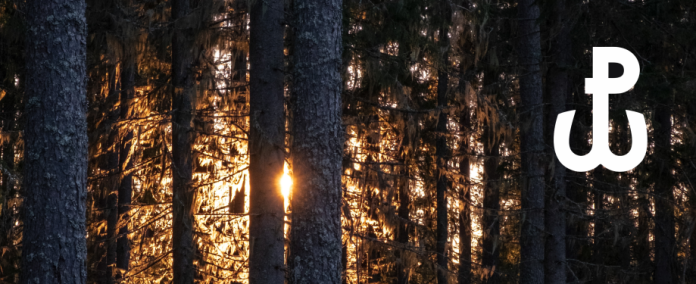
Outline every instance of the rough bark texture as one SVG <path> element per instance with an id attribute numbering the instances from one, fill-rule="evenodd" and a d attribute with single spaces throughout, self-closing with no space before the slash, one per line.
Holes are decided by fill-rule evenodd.
<path id="1" fill-rule="evenodd" d="M 250 38 L 250 111 L 251 115 L 249 144 L 250 164 L 249 168 L 250 186 L 250 214 L 249 235 L 250 241 L 249 278 L 250 284 L 263 283 L 284 283 L 284 201 L 280 187 L 280 180 L 283 174 L 285 148 L 284 137 L 285 132 L 283 55 L 284 41 L 284 5 L 283 1 L 255 1 L 251 7 L 250 20 L 251 31 Z"/>
<path id="2" fill-rule="evenodd" d="M 448 276 L 448 260 L 446 251 L 448 235 L 448 218 L 447 193 L 446 160 L 449 152 L 446 141 L 447 131 L 447 116 L 445 112 L 441 111 L 438 118 L 436 144 L 436 161 L 437 195 L 436 199 L 437 215 L 436 236 L 437 272 L 438 284 L 446 284 Z M 439 71 L 438 77 L 437 107 L 444 108 L 447 104 L 447 97 L 449 80 L 447 71 L 448 53 L 446 50 L 442 56 L 442 65 Z M 449 47 L 448 29 L 443 27 L 440 31 L 440 44 L 445 50 Z"/>
<path id="3" fill-rule="evenodd" d="M 193 138 L 191 128 L 193 107 L 192 100 L 195 94 L 193 74 L 191 70 L 194 58 L 192 53 L 193 39 L 194 35 L 192 29 L 183 25 L 188 21 L 176 21 L 189 15 L 192 10 L 192 1 L 186 0 L 172 0 L 172 19 L 176 22 L 172 45 L 172 82 L 173 86 L 172 117 L 172 130 L 173 214 L 173 284 L 189 284 L 194 282 L 195 270 L 193 264 L 195 250 L 193 242 L 193 219 L 192 204 L 194 200 L 194 192 L 191 186 L 192 178 L 192 142 Z"/>
<path id="4" fill-rule="evenodd" d="M 519 0 L 518 5 L 519 46 L 518 51 L 520 68 L 519 75 L 520 94 L 522 102 L 522 108 L 520 114 L 522 128 L 520 132 L 522 159 L 522 211 L 524 215 L 520 240 L 520 254 L 521 258 L 520 271 L 520 284 L 543 283 L 544 279 L 544 201 L 544 147 L 542 93 L 542 80 L 540 70 L 541 51 L 540 42 L 540 31 L 538 23 L 539 9 L 535 0 Z"/>
<path id="5" fill-rule="evenodd" d="M 26 126 L 24 134 L 25 147 L 24 218 L 20 283 L 86 283 L 86 234 L 85 221 L 87 169 L 86 78 L 86 37 L 87 31 L 85 15 L 86 3 L 82 0 L 54 0 L 50 1 L 28 1 L 25 11 L 27 27 L 26 72 Z"/>
<path id="6" fill-rule="evenodd" d="M 554 164 L 550 179 L 549 191 L 546 197 L 545 228 L 548 233 L 545 246 L 545 284 L 552 284 L 566 283 L 566 214 L 561 204 L 566 197 L 566 170 L 555 155 L 553 151 L 552 135 L 547 134 L 547 141 L 550 148 L 549 154 L 553 159 Z M 551 103 L 547 130 L 552 133 L 558 115 L 566 110 L 566 101 L 570 89 L 568 71 L 571 50 L 570 25 L 567 21 L 565 0 L 556 0 L 553 9 L 552 24 L 553 30 L 558 32 L 552 40 L 550 48 L 552 61 L 547 79 L 550 102 Z"/>
<path id="7" fill-rule="evenodd" d="M 671 118 L 672 114 L 671 105 L 663 103 L 659 104 L 655 111 L 655 117 L 657 124 L 655 132 L 656 173 L 655 184 L 655 225 L 654 229 L 655 251 L 655 269 L 653 279 L 653 283 L 658 284 L 671 284 L 675 282 L 672 264 L 675 258 L 674 254 L 675 234 L 674 210 L 672 206 L 674 199 L 671 174 L 672 168 L 670 153 L 671 151 L 671 132 L 672 134 Z"/>
<path id="8" fill-rule="evenodd" d="M 292 225 L 288 259 L 290 284 L 341 283 L 341 236 L 340 217 L 341 195 L 341 166 L 344 135 L 341 125 L 341 73 L 342 23 L 341 0 L 294 0 L 295 29 L 293 52 L 294 66 L 293 90 L 296 101 L 294 110 L 292 155 L 294 179 L 294 188 L 292 196 Z"/>

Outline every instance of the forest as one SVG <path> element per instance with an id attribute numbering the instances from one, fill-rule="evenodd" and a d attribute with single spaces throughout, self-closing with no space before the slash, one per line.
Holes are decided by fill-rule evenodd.
<path id="1" fill-rule="evenodd" d="M 539 284 L 582 283 L 681 284 L 696 282 L 696 0 L 0 0 L 0 283 L 85 283 L 414 284 Z M 620 172 L 605 164 L 580 172 L 556 154 L 561 147 L 584 156 L 605 142 L 610 150 L 588 162 L 599 164 L 611 155 L 646 152 L 640 164 Z M 641 70 L 592 65 L 600 47 L 623 49 L 634 56 Z M 592 94 L 590 78 L 616 78 L 639 71 L 638 81 L 626 93 Z M 557 117 L 574 110 L 568 137 L 555 141 Z M 608 115 L 595 107 L 600 100 L 608 101 Z M 646 149 L 636 136 L 647 132 Z"/>

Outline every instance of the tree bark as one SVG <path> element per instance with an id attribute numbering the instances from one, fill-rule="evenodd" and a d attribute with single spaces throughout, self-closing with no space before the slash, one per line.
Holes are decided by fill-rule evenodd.
<path id="1" fill-rule="evenodd" d="M 194 188 L 192 188 L 192 146 L 193 134 L 191 128 L 193 107 L 192 100 L 195 94 L 194 83 L 194 75 L 191 70 L 194 59 L 192 48 L 194 39 L 193 29 L 184 25 L 187 21 L 177 21 L 191 14 L 195 0 L 172 0 L 172 19 L 175 23 L 172 44 L 172 83 L 173 87 L 172 106 L 172 170 L 173 178 L 172 182 L 173 192 L 173 280 L 173 284 L 189 284 L 194 282 L 195 270 L 193 263 L 195 250 L 193 240 L 193 219 L 192 204 L 194 200 Z"/>
<path id="2" fill-rule="evenodd" d="M 344 135 L 341 123 L 341 96 L 342 6 L 342 2 L 338 0 L 296 0 L 294 4 L 294 54 L 293 91 L 296 98 L 294 111 L 292 156 L 294 177 L 294 189 L 292 195 L 292 222 L 288 261 L 289 269 L 289 284 L 341 283 L 341 233 L 340 218 L 341 196 L 341 169 Z"/>
<path id="3" fill-rule="evenodd" d="M 448 231 L 447 181 L 446 170 L 447 166 L 446 159 L 449 151 L 446 144 L 447 131 L 447 114 L 442 110 L 439 114 L 438 121 L 436 128 L 437 135 L 436 140 L 436 163 L 437 167 L 436 172 L 437 183 L 436 212 L 437 216 L 436 235 L 437 273 L 438 284 L 446 284 L 448 277 L 448 260 L 446 248 L 447 247 Z M 449 80 L 447 71 L 448 63 L 448 50 L 449 46 L 448 27 L 440 28 L 440 45 L 445 51 L 442 55 L 441 64 L 438 73 L 437 107 L 442 108 L 447 105 L 447 97 Z M 447 11 L 443 14 L 447 15 Z"/>
<path id="4" fill-rule="evenodd" d="M 495 271 L 499 269 L 498 264 L 500 244 L 498 241 L 500 234 L 500 224 L 499 220 L 500 206 L 500 176 L 498 172 L 499 160 L 499 145 L 493 132 L 492 126 L 486 126 L 483 137 L 484 151 L 486 158 L 484 163 L 485 179 L 485 186 L 483 194 L 483 208 L 484 210 L 481 223 L 483 232 L 482 241 L 482 252 L 481 263 L 485 273 L 489 275 L 484 283 L 492 284 L 499 283 L 499 278 Z"/>
<path id="5" fill-rule="evenodd" d="M 401 165 L 401 170 L 398 182 L 398 201 L 399 203 L 397 211 L 399 222 L 396 237 L 396 241 L 405 248 L 409 243 L 409 231 L 410 213 L 409 209 L 410 203 L 410 173 L 408 164 L 410 161 L 410 157 L 406 154 L 405 149 L 411 147 L 411 138 L 407 129 L 404 129 L 404 139 L 400 148 L 399 154 L 401 155 L 399 162 Z M 396 250 L 397 264 L 397 279 L 396 284 L 408 284 L 408 273 L 404 264 L 403 257 L 404 256 L 403 249 Z M 406 122 L 412 122 L 413 120 L 407 118 Z M 410 114 L 405 114 L 410 118 Z"/>
<path id="6" fill-rule="evenodd" d="M 520 254 L 521 258 L 520 271 L 520 284 L 544 283 L 544 191 L 545 187 L 544 172 L 544 145 L 542 97 L 542 82 L 540 70 L 541 53 L 540 40 L 540 31 L 538 23 L 539 9 L 535 0 L 519 0 L 518 5 L 519 46 L 518 51 L 519 61 L 521 68 L 519 75 L 520 92 L 522 107 L 520 114 L 521 128 L 520 132 L 522 161 L 521 165 L 522 177 L 522 211 L 524 215 L 520 240 Z"/>
<path id="7" fill-rule="evenodd" d="M 2 132 L 9 136 L 8 140 L 3 142 L 1 147 L 3 168 L 2 175 L 2 187 L 0 187 L 0 221 L 0 246 L 9 246 L 14 240 L 13 232 L 15 229 L 15 223 L 19 215 L 14 212 L 11 200 L 15 199 L 16 192 L 15 185 L 19 182 L 14 174 L 16 168 L 15 159 L 15 146 L 19 135 L 16 134 L 16 117 L 17 110 L 16 101 L 18 90 L 10 83 L 5 68 L 0 67 L 0 88 L 6 91 L 5 95 L 0 102 L 0 106 L 2 109 Z M 4 63 L 8 55 L 6 54 L 7 46 L 7 41 L 3 41 L 0 45 L 0 62 Z M 10 262 L 16 263 L 19 258 L 11 257 L 7 252 L 3 258 L 8 259 L 16 258 Z M 5 269 L 0 275 L 8 275 L 12 273 L 10 269 Z M 0 41 L 6 40 L 0 36 Z"/>
<path id="8" fill-rule="evenodd" d="M 118 212 L 120 220 L 129 220 L 129 214 L 132 198 L 133 176 L 131 172 L 134 164 L 133 157 L 129 157 L 133 143 L 134 134 L 133 130 L 130 126 L 126 125 L 126 133 L 120 144 L 119 155 L 119 172 L 120 182 L 118 190 Z M 121 121 L 126 121 L 130 118 L 129 114 L 130 110 L 130 103 L 133 99 L 135 95 L 135 75 L 137 71 L 136 63 L 133 58 L 128 58 L 122 63 L 121 80 L 120 105 L 120 112 L 119 117 Z M 125 225 L 119 229 L 119 236 L 117 240 L 116 256 L 116 267 L 124 270 L 128 270 L 130 257 L 130 244 L 127 234 L 129 229 Z"/>
<path id="9" fill-rule="evenodd" d="M 459 238 L 460 250 L 459 261 L 458 284 L 469 284 L 472 280 L 472 266 L 471 243 L 472 239 L 471 220 L 471 198 L 470 159 L 469 155 L 471 154 L 469 142 L 469 138 L 472 133 L 471 117 L 469 108 L 465 107 L 462 111 L 460 126 L 464 139 L 461 140 L 461 153 L 464 155 L 460 161 L 460 173 L 463 177 L 462 184 L 462 201 L 463 205 L 460 209 L 459 220 Z"/>
<path id="10" fill-rule="evenodd" d="M 567 198 L 571 204 L 577 204 L 579 205 L 570 207 L 567 213 L 568 220 L 566 223 L 566 258 L 583 262 L 592 262 L 589 258 L 591 252 L 587 251 L 590 246 L 589 241 L 591 239 L 589 218 L 583 208 L 589 208 L 588 197 L 591 186 L 586 173 L 566 172 L 567 185 Z M 578 112 L 573 124 L 573 131 L 571 131 L 570 142 L 571 147 L 577 154 L 588 153 L 591 148 L 590 140 L 586 139 L 590 133 L 589 128 L 581 126 L 592 124 L 591 117 L 587 114 L 590 112 Z M 575 75 L 569 78 L 570 89 L 576 91 L 568 93 L 566 109 L 570 108 L 584 106 L 589 109 L 587 97 L 584 93 L 575 88 L 576 84 L 580 79 Z M 568 281 L 576 281 L 579 279 L 586 279 L 591 276 L 586 274 L 587 269 L 581 265 L 572 265 L 578 262 L 567 263 L 568 270 L 572 276 Z"/>
<path id="11" fill-rule="evenodd" d="M 604 172 L 606 168 L 600 167 L 593 170 L 593 183 L 594 213 L 593 217 L 594 221 L 594 231 L 593 238 L 594 242 L 591 247 L 592 251 L 592 261 L 596 268 L 592 277 L 592 283 L 597 284 L 603 284 L 606 280 L 606 274 L 602 269 L 605 265 L 604 260 L 607 253 L 604 239 L 605 227 L 606 211 L 604 207 L 605 192 L 607 191 Z"/>
<path id="12" fill-rule="evenodd" d="M 116 107 L 120 89 L 120 82 L 117 74 L 118 70 L 116 64 L 110 64 L 108 77 L 109 93 L 106 99 L 107 103 L 111 108 L 107 116 L 108 122 L 111 128 L 107 138 L 107 144 L 106 163 L 108 174 L 105 184 L 106 200 L 106 207 L 105 214 L 107 226 L 106 242 L 107 248 L 106 257 L 106 261 L 102 272 L 106 283 L 114 283 L 113 269 L 117 260 L 117 244 L 116 239 L 119 216 L 118 211 L 118 193 L 117 189 L 119 184 L 119 155 L 117 143 L 119 129 L 113 126 L 117 123 L 119 112 Z"/>
<path id="13" fill-rule="evenodd" d="M 284 283 L 284 201 L 280 187 L 280 180 L 283 174 L 285 153 L 284 78 L 284 53 L 284 1 L 256 1 L 252 4 L 250 16 L 250 59 L 251 63 L 250 76 L 250 111 L 251 115 L 249 145 L 250 163 L 249 167 L 250 185 L 250 212 L 249 235 L 250 240 L 249 277 L 250 284 L 263 283 Z"/>
<path id="14" fill-rule="evenodd" d="M 672 114 L 671 103 L 660 103 L 655 110 L 655 117 L 657 124 L 655 132 L 656 174 L 655 183 L 655 225 L 654 229 L 655 255 L 655 267 L 653 283 L 658 284 L 671 284 L 676 282 L 673 278 L 673 271 L 675 236 L 675 231 L 674 210 L 672 206 L 674 200 L 673 189 L 671 155 L 671 140 L 672 126 L 671 120 Z"/>
<path id="15" fill-rule="evenodd" d="M 554 166 L 550 179 L 550 191 L 546 198 L 545 227 L 549 235 L 546 239 L 545 250 L 545 284 L 557 284 L 566 283 L 566 214 L 561 202 L 566 198 L 566 169 L 560 162 L 553 151 L 552 135 L 547 135 L 547 141 L 551 148 L 549 154 L 553 159 Z M 566 101 L 569 91 L 569 77 L 567 69 L 570 64 L 571 47 L 570 32 L 570 26 L 566 19 L 568 18 L 566 13 L 565 0 L 554 1 L 552 25 L 553 30 L 558 34 L 552 39 L 550 48 L 552 61 L 549 71 L 547 81 L 550 100 L 551 104 L 547 130 L 552 132 L 555 126 L 557 116 L 566 110 Z"/>
<path id="16" fill-rule="evenodd" d="M 26 72 L 27 80 L 26 85 L 25 172 L 24 224 L 20 283 L 86 283 L 86 204 L 87 160 L 86 87 L 86 39 L 87 29 L 85 15 L 86 3 L 80 0 L 35 1 L 28 1 L 25 11 L 27 27 Z"/>

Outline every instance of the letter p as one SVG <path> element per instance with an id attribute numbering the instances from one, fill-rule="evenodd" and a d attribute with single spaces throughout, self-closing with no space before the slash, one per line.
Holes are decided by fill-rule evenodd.
<path id="1" fill-rule="evenodd" d="M 594 47 L 592 56 L 593 58 L 593 78 L 586 78 L 586 93 L 591 94 L 599 93 L 610 94 L 620 94 L 628 91 L 634 86 L 638 79 L 640 74 L 640 67 L 639 63 L 633 54 L 629 51 L 625 49 L 617 47 Z M 609 78 L 609 63 L 617 63 L 623 65 L 624 73 L 620 78 Z"/>

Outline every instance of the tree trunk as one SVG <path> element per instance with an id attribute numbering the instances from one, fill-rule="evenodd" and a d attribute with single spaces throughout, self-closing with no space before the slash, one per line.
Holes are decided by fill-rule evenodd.
<path id="1" fill-rule="evenodd" d="M 106 283 L 114 283 L 114 269 L 117 259 L 117 246 L 116 239 L 119 216 L 118 211 L 118 194 L 117 190 L 119 183 L 119 155 L 117 143 L 119 131 L 115 126 L 119 115 L 116 106 L 118 99 L 120 87 L 120 83 L 117 74 L 117 64 L 110 64 L 109 69 L 108 81 L 109 87 L 109 93 L 106 99 L 107 103 L 111 108 L 107 116 L 108 123 L 111 128 L 107 138 L 106 169 L 108 173 L 105 184 L 106 200 L 106 207 L 105 214 L 107 226 L 106 242 L 107 248 L 106 257 L 106 261 L 102 272 Z"/>
<path id="2" fill-rule="evenodd" d="M 637 238 L 635 241 L 635 258 L 637 259 L 638 263 L 637 267 L 640 274 L 639 277 L 641 284 L 650 283 L 651 275 L 651 271 L 653 266 L 653 262 L 651 259 L 650 236 L 650 225 L 652 219 L 650 207 L 650 196 L 646 193 L 640 193 L 637 203 L 638 203 L 638 231 Z"/>
<path id="3" fill-rule="evenodd" d="M 653 283 L 658 284 L 670 284 L 675 283 L 673 276 L 673 271 L 675 236 L 675 230 L 674 211 L 672 207 L 674 201 L 673 190 L 671 155 L 671 135 L 672 131 L 671 122 L 672 111 L 671 104 L 664 103 L 660 103 L 655 112 L 655 117 L 657 124 L 655 134 L 656 172 L 655 189 L 655 225 L 654 229 L 655 251 L 655 270 L 653 279 Z"/>
<path id="4" fill-rule="evenodd" d="M 597 268 L 593 270 L 592 283 L 597 284 L 605 284 L 606 274 L 602 269 L 605 265 L 604 260 L 604 256 L 609 253 L 605 249 L 605 243 L 603 234 L 605 234 L 605 219 L 607 219 L 604 205 L 605 193 L 607 190 L 604 184 L 605 183 L 604 167 L 599 167 L 593 170 L 593 177 L 594 217 L 594 234 L 593 238 L 594 242 L 592 246 L 592 262 Z"/>
<path id="5" fill-rule="evenodd" d="M 482 241 L 482 253 L 481 262 L 484 272 L 488 274 L 488 277 L 484 283 L 492 284 L 499 283 L 499 278 L 495 271 L 500 268 L 498 265 L 500 243 L 498 239 L 500 235 L 500 224 L 499 220 L 500 206 L 500 187 L 498 170 L 499 162 L 499 145 L 493 132 L 492 126 L 486 126 L 483 137 L 484 151 L 486 158 L 484 163 L 485 181 L 485 186 L 483 194 L 483 208 L 484 210 L 481 223 L 483 232 Z M 484 76 L 490 78 L 491 76 Z"/>
<path id="6" fill-rule="evenodd" d="M 0 102 L 2 110 L 2 132 L 10 138 L 3 142 L 1 147 L 3 168 L 2 173 L 2 187 L 0 187 L 0 221 L 0 246 L 4 247 L 10 245 L 14 240 L 13 233 L 18 214 L 14 212 L 11 200 L 15 199 L 16 192 L 15 185 L 19 182 L 14 175 L 16 166 L 15 161 L 15 151 L 14 147 L 17 141 L 18 136 L 15 131 L 17 109 L 16 104 L 17 90 L 12 84 L 3 84 L 8 82 L 5 68 L 0 67 L 0 88 L 6 91 L 5 97 Z M 6 57 L 5 50 L 7 50 L 6 42 L 0 43 L 0 62 L 3 62 Z M 12 273 L 8 268 L 3 271 L 0 271 L 0 275 L 8 275 Z M 4 257 L 6 259 L 16 258 L 6 253 Z M 19 259 L 14 259 L 10 262 L 15 263 Z M 0 41 L 5 40 L 1 36 Z"/>
<path id="7" fill-rule="evenodd" d="M 87 154 L 86 93 L 86 39 L 87 29 L 85 15 L 86 3 L 79 0 L 55 0 L 51 1 L 28 1 L 25 12 L 27 26 L 26 73 L 26 110 L 24 187 L 25 193 L 22 256 L 20 283 L 86 283 L 86 212 Z"/>
<path id="8" fill-rule="evenodd" d="M 437 134 L 436 143 L 436 162 L 437 194 L 436 201 L 437 219 L 436 234 L 437 274 L 438 284 L 446 284 L 448 277 L 448 260 L 446 248 L 447 247 L 448 231 L 447 182 L 446 169 L 447 165 L 446 161 L 448 153 L 446 140 L 447 134 L 447 116 L 444 111 L 440 111 L 436 130 Z M 448 28 L 440 28 L 440 46 L 446 50 L 442 55 L 441 67 L 439 69 L 438 74 L 437 107 L 442 108 L 447 105 L 447 97 L 449 80 L 447 71 L 448 63 L 448 50 L 449 45 Z"/>
<path id="9" fill-rule="evenodd" d="M 471 222 L 471 198 L 470 159 L 469 155 L 471 154 L 469 142 L 469 138 L 472 132 L 470 109 L 466 106 L 462 111 L 463 113 L 461 117 L 460 126 L 464 139 L 461 139 L 461 153 L 464 155 L 460 161 L 460 173 L 463 177 L 462 184 L 462 201 L 463 205 L 460 209 L 459 220 L 459 238 L 460 250 L 459 261 L 458 284 L 469 284 L 472 280 L 472 268 L 471 243 L 472 239 Z"/>
<path id="10" fill-rule="evenodd" d="M 250 212 L 249 235 L 250 242 L 249 275 L 250 284 L 263 283 L 284 283 L 284 199 L 281 193 L 280 180 L 282 176 L 285 156 L 284 76 L 283 71 L 284 64 L 284 5 L 283 1 L 256 1 L 252 4 L 250 16 L 250 59 L 251 63 L 250 78 L 250 128 L 249 145 L 250 163 L 249 167 L 250 185 Z"/>
<path id="11" fill-rule="evenodd" d="M 401 165 L 401 170 L 398 182 L 398 201 L 399 203 L 397 211 L 399 220 L 399 224 L 397 229 L 396 240 L 399 244 L 405 248 L 409 243 L 409 226 L 410 218 L 409 214 L 410 198 L 410 173 L 408 164 L 410 160 L 404 150 L 411 147 L 411 138 L 407 129 L 404 129 L 404 139 L 400 148 L 399 154 L 401 155 L 399 162 Z M 409 279 L 403 260 L 404 252 L 403 248 L 396 251 L 397 263 L 397 279 L 396 284 L 407 284 Z M 406 121 L 412 122 L 413 120 L 407 119 Z M 405 115 L 410 117 L 410 113 Z"/>
<path id="12" fill-rule="evenodd" d="M 193 135 L 191 127 L 193 110 L 192 101 L 195 94 L 194 83 L 194 75 L 191 70 L 194 58 L 192 49 L 194 37 L 193 28 L 184 26 L 187 21 L 176 21 L 189 15 L 192 11 L 192 3 L 188 0 L 172 0 L 172 19 L 175 23 L 172 45 L 172 83 L 173 87 L 172 108 L 172 146 L 173 228 L 173 284 L 189 284 L 194 282 L 195 270 L 193 263 L 195 249 L 193 241 L 193 219 L 192 204 L 194 200 L 194 188 L 192 188 L 192 145 Z"/>
<path id="13" fill-rule="evenodd" d="M 520 254 L 521 258 L 520 271 L 520 284 L 544 283 L 544 191 L 545 187 L 544 172 L 544 147 L 542 96 L 542 83 L 540 69 L 541 54 L 540 39 L 540 31 L 538 23 L 539 9 L 535 0 L 520 0 L 517 5 L 518 10 L 519 42 L 518 54 L 521 67 L 519 75 L 520 94 L 522 103 L 522 108 L 520 113 L 521 127 L 521 147 L 522 161 L 521 165 L 522 177 L 522 211 L 524 215 L 520 240 Z"/>
<path id="14" fill-rule="evenodd" d="M 545 227 L 549 235 L 546 239 L 545 250 L 545 284 L 557 284 L 566 283 L 566 214 L 561 202 L 566 198 L 566 169 L 560 162 L 553 151 L 552 135 L 546 135 L 548 143 L 552 148 L 549 154 L 553 159 L 554 164 L 552 173 L 550 177 L 550 191 L 546 198 Z M 550 49 L 553 60 L 549 70 L 547 81 L 551 106 L 547 130 L 553 131 L 557 116 L 566 110 L 566 101 L 569 91 L 569 77 L 567 69 L 570 64 L 571 47 L 570 32 L 571 27 L 567 20 L 565 0 L 554 1 L 552 27 L 558 33 L 551 41 Z"/>
<path id="15" fill-rule="evenodd" d="M 313 0 L 296 0 L 294 4 L 294 66 L 293 91 L 296 98 L 293 121 L 293 142 L 292 155 L 294 179 L 294 189 L 292 195 L 292 225 L 288 259 L 289 284 L 341 283 L 341 228 L 340 224 L 341 190 L 341 171 L 344 134 L 341 124 L 341 94 L 342 6 L 342 2 L 338 0 L 317 1 Z"/>
<path id="16" fill-rule="evenodd" d="M 120 183 L 118 191 L 118 212 L 120 220 L 129 220 L 129 212 L 132 198 L 133 176 L 131 172 L 134 164 L 133 157 L 129 157 L 133 145 L 134 131 L 128 123 L 126 123 L 126 133 L 120 144 L 119 155 L 119 171 Z M 127 58 L 122 64 L 120 102 L 120 120 L 125 121 L 129 120 L 130 104 L 135 95 L 135 75 L 137 71 L 136 63 L 133 58 Z M 116 262 L 116 267 L 125 270 L 129 269 L 130 251 L 130 243 L 127 235 L 128 231 L 128 227 L 124 225 L 119 231 L 116 251 L 117 255 Z"/>

